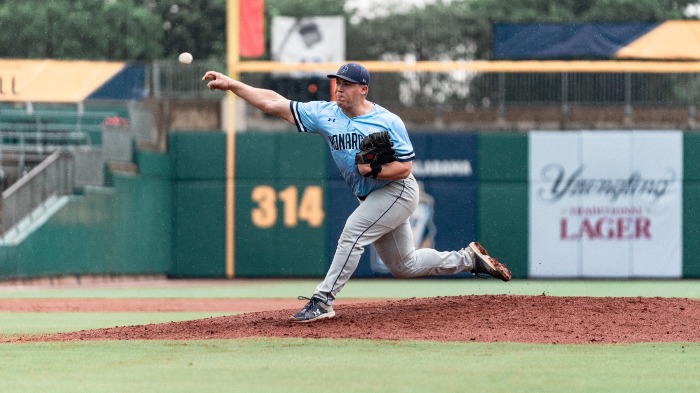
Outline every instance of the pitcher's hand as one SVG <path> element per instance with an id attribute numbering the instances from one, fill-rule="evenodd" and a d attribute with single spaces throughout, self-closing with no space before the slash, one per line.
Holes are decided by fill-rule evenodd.
<path id="1" fill-rule="evenodd" d="M 206 85 L 211 90 L 217 90 L 228 91 L 233 85 L 233 79 L 221 73 L 214 71 L 208 71 L 202 78 L 203 81 L 209 80 L 210 82 Z"/>

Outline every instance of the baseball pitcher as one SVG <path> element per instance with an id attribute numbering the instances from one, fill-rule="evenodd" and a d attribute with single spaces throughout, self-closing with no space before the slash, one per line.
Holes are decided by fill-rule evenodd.
<path id="1" fill-rule="evenodd" d="M 294 125 L 300 133 L 317 133 L 325 139 L 340 173 L 359 200 L 358 206 L 347 220 L 339 239 L 335 254 L 325 279 L 318 285 L 310 298 L 302 297 L 308 303 L 290 319 L 295 322 L 310 322 L 334 317 L 333 301 L 356 269 L 365 246 L 374 244 L 377 253 L 393 276 L 401 278 L 451 274 L 463 272 L 484 273 L 505 281 L 510 280 L 511 274 L 507 267 L 488 255 L 487 251 L 476 241 L 461 250 L 442 252 L 427 248 L 416 250 L 409 219 L 419 202 L 419 187 L 411 172 L 415 153 L 403 121 L 397 116 L 379 105 L 367 100 L 371 74 L 361 65 L 354 62 L 341 66 L 337 73 L 327 76 L 336 80 L 335 102 L 316 101 L 310 102 L 291 101 L 273 91 L 253 87 L 214 71 L 207 72 L 202 79 L 208 81 L 208 89 L 230 91 L 264 112 L 281 118 Z"/>

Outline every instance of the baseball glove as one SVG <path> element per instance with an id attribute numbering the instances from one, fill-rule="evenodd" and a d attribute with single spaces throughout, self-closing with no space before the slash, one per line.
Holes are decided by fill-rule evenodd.
<path id="1" fill-rule="evenodd" d="M 360 150 L 355 156 L 355 164 L 369 164 L 372 170 L 364 176 L 368 177 L 375 178 L 381 171 L 381 165 L 391 162 L 396 161 L 395 151 L 393 149 L 393 142 L 391 142 L 388 131 L 383 131 L 370 134 L 363 139 L 360 143 Z"/>

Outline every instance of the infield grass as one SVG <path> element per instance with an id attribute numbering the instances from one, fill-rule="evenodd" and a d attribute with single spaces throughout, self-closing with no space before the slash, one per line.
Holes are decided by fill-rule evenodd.
<path id="1" fill-rule="evenodd" d="M 232 313 L 206 312 L 140 312 L 136 313 L 116 312 L 105 313 L 93 312 L 70 313 L 66 312 L 55 313 L 8 312 L 0 314 L 0 337 L 5 336 L 29 335 L 66 332 L 111 327 L 173 322 L 228 315 Z"/>
<path id="2" fill-rule="evenodd" d="M 338 298 L 397 298 L 497 294 L 565 296 L 602 296 L 625 297 L 630 296 L 700 298 L 700 280 L 514 280 L 506 283 L 493 279 L 416 279 L 402 280 L 390 278 L 386 279 L 351 279 Z M 172 286 L 155 284 L 149 287 L 147 281 L 139 287 L 59 287 L 52 288 L 32 287 L 0 287 L 0 298 L 208 298 L 295 298 L 300 295 L 310 296 L 320 280 L 299 279 L 277 280 L 235 280 L 175 280 Z"/>
<path id="3" fill-rule="evenodd" d="M 274 339 L 242 339 L 175 342 L 161 341 L 119 341 L 13 344 L 0 345 L 0 390 L 10 392 L 270 392 L 469 392 L 687 392 L 700 390 L 700 344 L 677 343 L 621 345 L 559 345 L 410 342 L 403 341 Z"/>

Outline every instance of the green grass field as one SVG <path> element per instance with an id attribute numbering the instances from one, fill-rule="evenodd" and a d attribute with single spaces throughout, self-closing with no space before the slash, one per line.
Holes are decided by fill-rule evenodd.
<path id="1" fill-rule="evenodd" d="M 700 391 L 700 343 L 681 343 L 610 345 L 568 345 L 501 343 L 452 343 L 357 340 L 246 339 L 238 340 L 73 342 L 65 343 L 0 343 L 0 392 L 315 392 L 319 391 L 360 392 L 680 392 Z M 489 280 L 390 280 L 352 280 L 341 294 L 347 298 L 395 298 L 482 294 L 515 294 L 561 296 L 650 296 L 700 298 L 700 281 L 516 281 L 506 284 Z M 132 298 L 170 297 L 222 298 L 291 297 L 308 294 L 317 282 L 308 280 L 251 281 L 234 280 L 175 286 L 86 288 L 0 288 L 0 298 Z M 218 313 L 6 313 L 0 313 L 0 335 L 12 336 L 191 319 L 222 315 Z"/>

